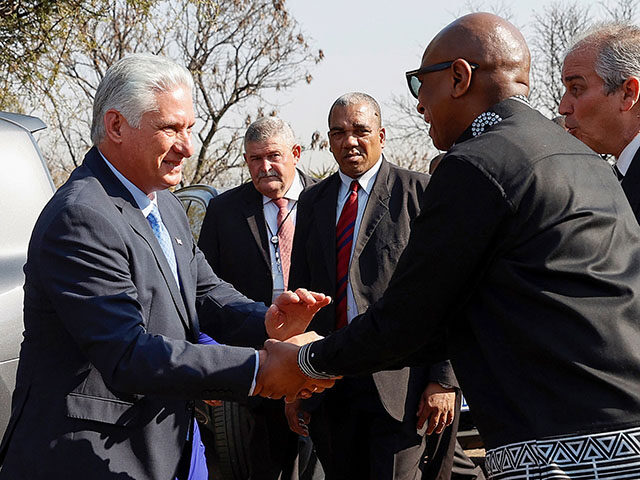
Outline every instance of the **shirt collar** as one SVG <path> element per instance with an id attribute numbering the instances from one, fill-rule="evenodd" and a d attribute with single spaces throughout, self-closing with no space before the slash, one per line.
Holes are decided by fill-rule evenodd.
<path id="1" fill-rule="evenodd" d="M 619 157 L 616 164 L 620 172 L 624 175 L 626 175 L 634 156 L 640 147 L 640 133 L 638 133 L 628 145 L 624 148 Z"/>
<path id="2" fill-rule="evenodd" d="M 153 208 L 153 204 L 157 206 L 157 196 L 155 192 L 152 193 L 152 198 L 150 198 L 141 190 L 130 181 L 109 162 L 98 148 L 100 155 L 107 165 L 122 184 L 132 195 L 138 206 L 142 211 L 145 217 L 150 213 Z"/>
<path id="3" fill-rule="evenodd" d="M 357 180 L 360 188 L 364 190 L 369 195 L 372 189 L 382 162 L 382 154 L 375 164 L 366 172 L 356 179 L 351 178 L 345 174 L 340 170 L 338 172 L 342 183 L 348 191 L 352 181 Z"/>
<path id="4" fill-rule="evenodd" d="M 454 143 L 458 144 L 480 135 L 490 128 L 517 112 L 531 108 L 527 97 L 520 95 L 515 95 L 499 102 L 475 118 L 469 126 Z"/>
<path id="5" fill-rule="evenodd" d="M 291 185 L 283 197 L 289 200 L 297 201 L 304 188 L 298 171 L 296 168 L 294 178 Z M 273 199 L 264 195 L 263 196 L 263 205 L 264 205 L 272 201 Z"/>

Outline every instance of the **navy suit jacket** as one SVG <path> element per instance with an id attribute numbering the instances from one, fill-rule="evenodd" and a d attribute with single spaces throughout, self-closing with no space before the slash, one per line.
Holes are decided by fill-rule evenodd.
<path id="1" fill-rule="evenodd" d="M 10 421 L 0 448 L 1 479 L 106 478 L 173 479 L 186 440 L 193 409 L 191 398 L 237 400 L 247 396 L 254 375 L 255 351 L 249 347 L 195 345 L 200 329 L 223 343 L 259 346 L 266 337 L 264 322 L 265 305 L 247 299 L 215 275 L 194 242 L 180 201 L 168 191 L 158 192 L 158 206 L 173 243 L 181 284 L 178 288 L 165 257 L 145 217 L 129 193 L 93 148 L 44 209 L 34 229 L 25 266 L 25 328 Z"/>

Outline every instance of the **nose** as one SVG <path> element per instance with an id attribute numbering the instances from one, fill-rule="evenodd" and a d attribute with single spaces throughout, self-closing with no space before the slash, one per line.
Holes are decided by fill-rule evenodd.
<path id="1" fill-rule="evenodd" d="M 357 146 L 358 144 L 358 139 L 355 132 L 353 131 L 349 131 L 351 132 L 347 132 L 344 138 L 344 142 L 346 146 L 351 147 Z"/>
<path id="2" fill-rule="evenodd" d="M 416 107 L 418 112 L 424 116 L 425 110 L 424 106 L 420 103 L 418 103 Z"/>
<path id="3" fill-rule="evenodd" d="M 565 90 L 558 107 L 558 111 L 560 115 L 568 115 L 572 113 L 572 106 L 570 101 L 568 98 L 567 91 Z"/>
<path id="4" fill-rule="evenodd" d="M 271 164 L 269 160 L 265 157 L 264 157 L 260 159 L 259 168 L 260 171 L 265 173 L 269 171 L 271 168 Z"/>
<path id="5" fill-rule="evenodd" d="M 192 140 L 191 133 L 189 130 L 185 130 L 180 132 L 176 141 L 174 145 L 174 149 L 181 154 L 185 158 L 191 157 L 195 151 Z"/>

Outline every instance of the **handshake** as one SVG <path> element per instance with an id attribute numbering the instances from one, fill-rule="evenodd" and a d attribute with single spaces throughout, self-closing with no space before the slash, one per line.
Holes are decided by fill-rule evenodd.
<path id="1" fill-rule="evenodd" d="M 330 297 L 303 289 L 298 289 L 294 292 L 288 291 L 277 297 L 265 315 L 265 325 L 269 338 L 265 343 L 263 349 L 259 351 L 260 361 L 254 394 L 273 399 L 284 397 L 288 403 L 300 398 L 308 398 L 314 393 L 322 391 L 333 386 L 337 377 L 329 379 L 317 379 L 306 376 L 298 366 L 298 353 L 301 346 L 323 338 L 314 332 L 305 332 L 315 313 L 330 303 Z"/>

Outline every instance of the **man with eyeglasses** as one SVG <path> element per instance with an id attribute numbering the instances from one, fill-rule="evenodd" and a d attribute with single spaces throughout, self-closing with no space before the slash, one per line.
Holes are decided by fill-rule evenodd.
<path id="1" fill-rule="evenodd" d="M 450 357 L 487 449 L 486 465 L 490 478 L 547 479 L 640 478 L 640 248 L 640 228 L 615 177 L 601 157 L 528 106 L 530 54 L 521 33 L 507 21 L 485 12 L 459 18 L 441 31 L 426 48 L 421 68 L 406 75 L 437 148 L 448 151 L 425 191 L 422 210 L 412 225 L 410 237 L 388 288 L 380 300 L 344 328 L 319 341 L 299 347 L 270 342 L 268 348 L 282 359 L 290 382 L 375 371 L 393 364 L 408 365 Z M 295 388 L 282 381 L 279 388 L 288 395 Z"/>

